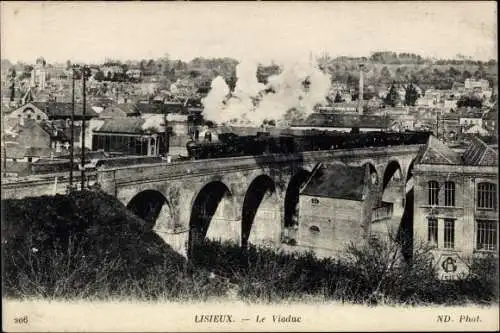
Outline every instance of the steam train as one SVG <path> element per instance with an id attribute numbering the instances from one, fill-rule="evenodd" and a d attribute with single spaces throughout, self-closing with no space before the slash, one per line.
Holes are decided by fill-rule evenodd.
<path id="1" fill-rule="evenodd" d="M 253 135 L 239 135 L 230 132 L 218 134 L 218 142 L 212 142 L 208 140 L 202 141 L 191 141 L 187 143 L 186 148 L 191 159 L 201 159 L 273 154 L 290 154 L 308 151 L 314 151 L 371 147 L 377 147 L 397 145 L 425 144 L 432 132 L 410 131 L 401 132 L 383 131 L 361 133 L 355 130 L 348 133 L 335 131 L 305 130 L 296 130 L 286 129 L 278 131 L 261 131 Z"/>

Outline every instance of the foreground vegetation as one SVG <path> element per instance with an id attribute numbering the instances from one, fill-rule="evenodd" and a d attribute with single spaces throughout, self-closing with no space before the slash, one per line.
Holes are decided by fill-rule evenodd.
<path id="1" fill-rule="evenodd" d="M 147 300 L 161 299 L 184 300 L 206 300 L 213 297 L 237 298 L 249 301 L 268 302 L 311 299 L 338 300 L 343 302 L 377 304 L 461 304 L 468 303 L 487 304 L 498 300 L 496 261 L 490 258 L 474 264 L 468 277 L 461 281 L 441 281 L 437 279 L 426 251 L 417 251 L 410 266 L 400 261 L 392 244 L 373 239 L 364 245 L 352 245 L 347 248 L 345 260 L 319 259 L 312 254 L 288 254 L 264 248 L 251 247 L 244 250 L 233 244 L 209 241 L 196 246 L 192 260 L 189 264 L 160 239 L 145 222 L 127 211 L 124 206 L 112 197 L 100 192 L 76 192 L 67 196 L 43 197 L 3 201 L 2 235 L 3 289 L 5 297 L 21 298 L 39 297 L 53 299 L 83 298 L 108 300 L 112 298 Z"/>

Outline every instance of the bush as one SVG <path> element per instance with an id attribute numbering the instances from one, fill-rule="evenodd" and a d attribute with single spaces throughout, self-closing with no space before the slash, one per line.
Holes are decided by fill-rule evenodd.
<path id="1" fill-rule="evenodd" d="M 125 207 L 114 198 L 104 193 L 84 191 L 72 193 L 66 196 L 61 195 L 3 201 L 2 248 L 2 256 L 4 271 L 4 292 L 7 297 L 94 298 L 127 297 L 150 299 L 160 297 L 174 298 L 185 297 L 206 297 L 220 294 L 221 289 L 211 281 L 207 282 L 208 272 L 204 271 L 197 272 L 188 276 L 185 272 L 185 259 L 171 249 L 161 238 L 151 231 L 145 222 L 127 211 Z"/>

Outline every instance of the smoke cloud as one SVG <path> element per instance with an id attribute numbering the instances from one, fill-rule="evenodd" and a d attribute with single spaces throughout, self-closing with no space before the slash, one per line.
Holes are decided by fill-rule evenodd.
<path id="1" fill-rule="evenodd" d="M 324 73 L 316 66 L 310 63 L 296 63 L 286 66 L 282 66 L 283 70 L 280 75 L 269 76 L 267 86 L 257 81 L 257 72 L 258 64 L 253 62 L 242 62 L 236 66 L 237 83 L 232 93 L 222 77 L 218 76 L 212 81 L 210 93 L 202 100 L 205 119 L 220 123 L 245 124 L 260 126 L 264 120 L 271 120 L 282 121 L 289 110 L 294 110 L 305 117 L 312 112 L 317 104 L 325 104 L 330 88 L 330 75 Z"/>

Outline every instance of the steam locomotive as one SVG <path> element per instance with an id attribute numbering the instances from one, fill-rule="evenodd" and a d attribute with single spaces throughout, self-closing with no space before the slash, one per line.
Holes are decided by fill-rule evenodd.
<path id="1" fill-rule="evenodd" d="M 308 151 L 314 151 L 371 147 L 377 147 L 397 145 L 425 144 L 432 132 L 410 131 L 400 132 L 384 131 L 360 133 L 354 129 L 349 133 L 334 131 L 306 130 L 298 130 L 284 129 L 286 130 L 262 131 L 258 132 L 254 135 L 238 135 L 234 133 L 219 133 L 217 142 L 206 141 L 189 141 L 186 146 L 190 159 L 202 159 L 271 154 L 290 154 Z"/>

